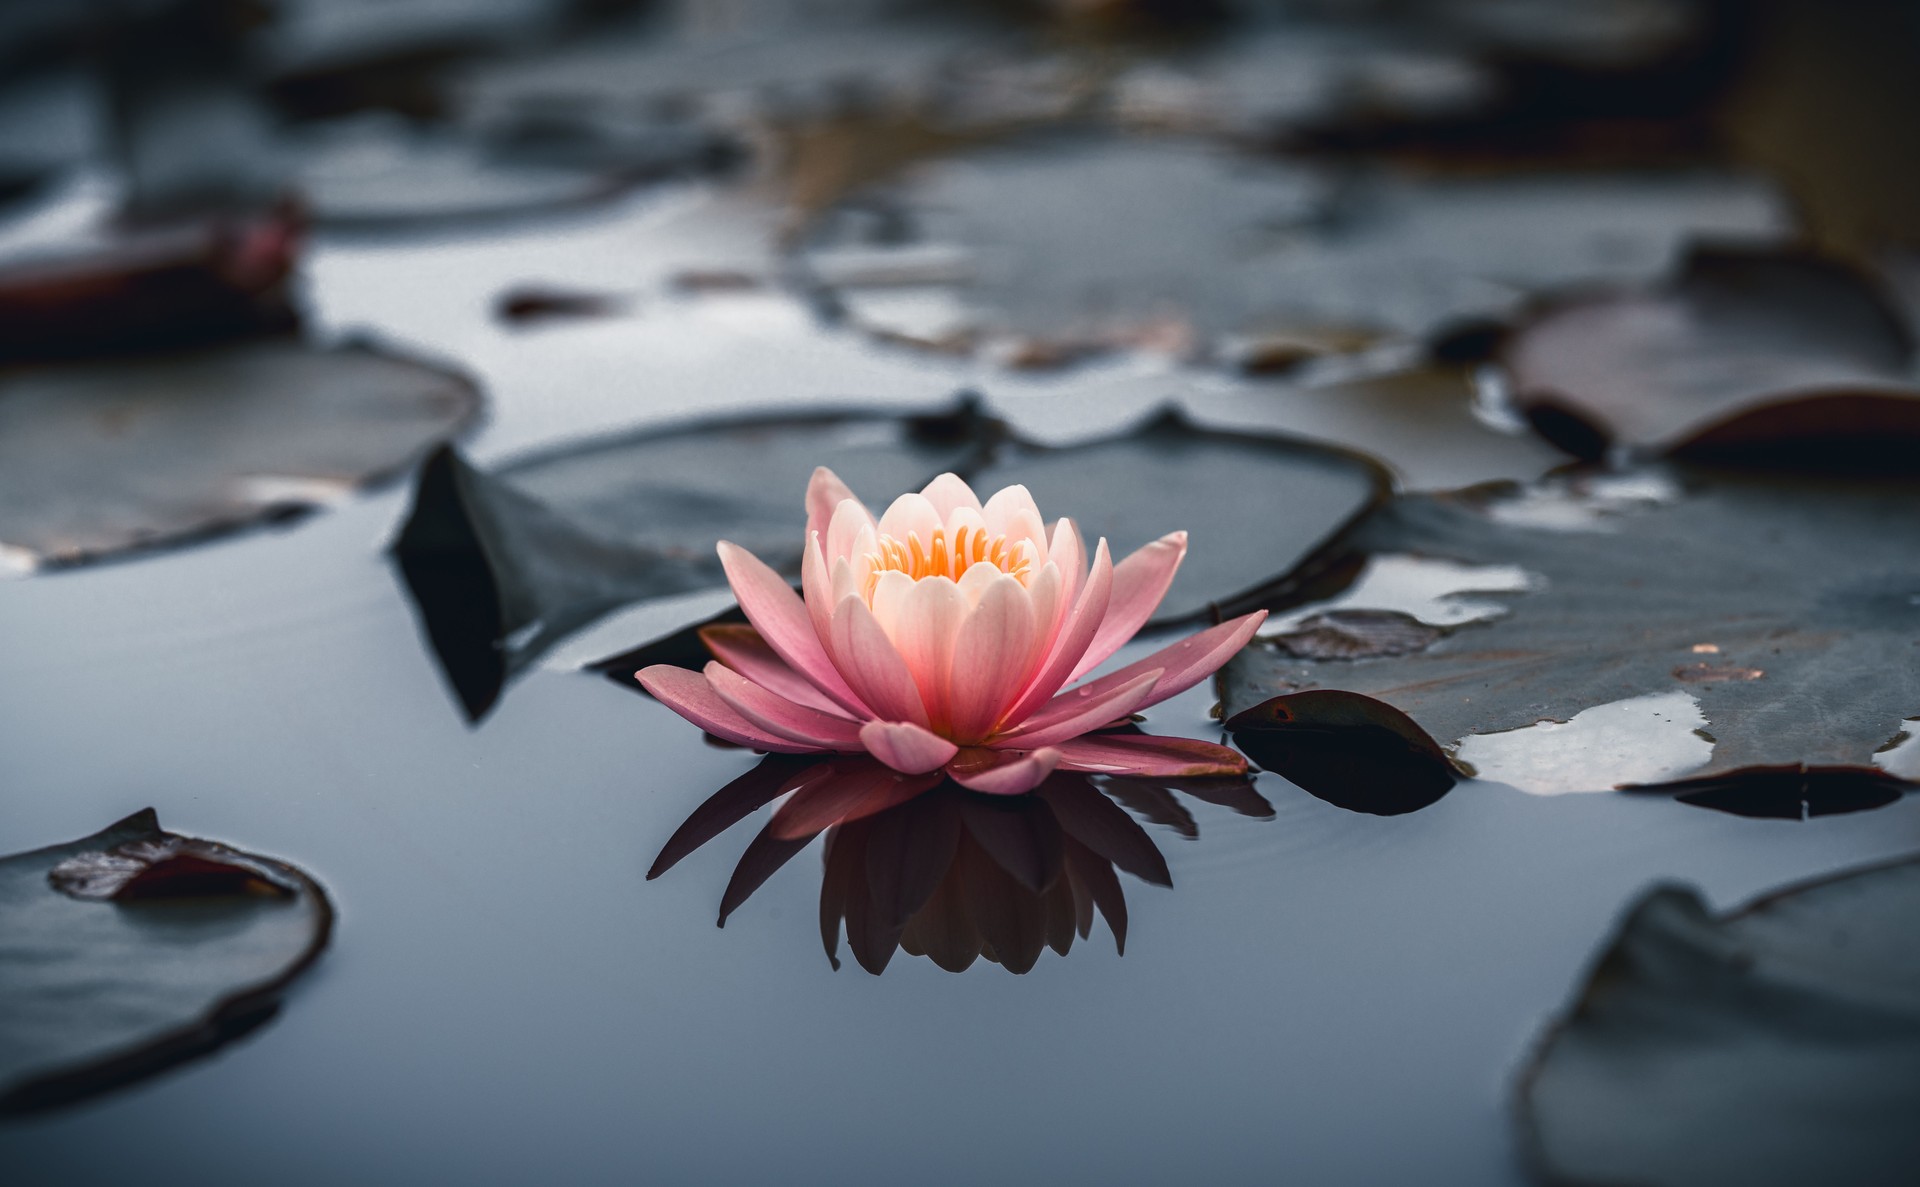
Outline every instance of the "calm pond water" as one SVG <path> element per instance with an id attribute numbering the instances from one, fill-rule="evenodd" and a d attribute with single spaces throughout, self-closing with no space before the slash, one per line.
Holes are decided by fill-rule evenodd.
<path id="1" fill-rule="evenodd" d="M 712 924 L 723 886 L 764 811 L 649 884 L 643 872 L 685 814 L 754 759 L 710 746 L 666 709 L 595 676 L 548 666 L 523 678 L 478 729 L 463 724 L 382 549 L 407 500 L 391 491 L 280 530 L 84 571 L 0 583 L 0 852 L 77 838 L 149 804 L 170 827 L 296 862 L 329 887 L 341 914 L 333 948 L 270 1025 L 213 1056 L 89 1105 L 0 1128 L 0 1177 L 9 1183 L 714 1182 L 1518 1184 L 1508 1106 L 1511 1073 L 1630 895 L 1660 878 L 1699 884 L 1717 904 L 1920 844 L 1920 801 L 1808 822 L 1751 820 L 1625 794 L 1531 796 L 1496 784 L 1464 784 L 1430 809 L 1392 819 L 1353 814 L 1262 774 L 1270 821 L 1185 798 L 1200 836 L 1149 823 L 1174 873 L 1170 892 L 1126 878 L 1129 948 L 1118 958 L 1104 929 L 1021 977 L 984 962 L 957 976 L 902 953 L 881 977 L 829 966 L 817 937 L 818 845 L 781 870 L 721 931 Z M 643 308 L 636 316 L 511 334 L 487 317 L 488 302 L 540 242 L 551 260 L 594 258 L 596 241 L 675 242 L 673 202 L 649 202 L 544 236 L 321 245 L 309 268 L 321 323 L 340 330 L 367 325 L 476 369 L 494 403 L 472 453 L 490 461 L 543 442 L 712 409 L 826 399 L 931 403 L 972 382 L 1035 431 L 1092 432 L 1146 406 L 1098 399 L 1099 373 L 1076 375 L 1070 396 L 880 353 L 817 329 L 780 299 L 762 296 Z M 1149 713 L 1153 731 L 1213 737 L 1204 686 Z M 627 646 L 693 617 L 673 605 L 621 620 Z"/>

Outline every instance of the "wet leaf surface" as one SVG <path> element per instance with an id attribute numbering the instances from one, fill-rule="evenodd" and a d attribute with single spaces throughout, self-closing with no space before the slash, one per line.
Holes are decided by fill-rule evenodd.
<path id="1" fill-rule="evenodd" d="M 1025 443 L 971 402 L 933 416 L 835 415 L 735 420 L 566 449 L 482 473 L 447 453 L 424 469 L 413 512 L 393 550 L 439 660 L 472 719 L 483 715 L 508 680 L 558 639 L 629 601 L 725 585 L 713 544 L 728 538 L 792 577 L 799 575 L 803 493 L 814 466 L 829 465 L 875 508 L 951 469 L 986 490 L 1024 482 L 1048 513 L 1070 515 L 1089 538 L 1107 536 L 1117 557 L 1182 527 L 1193 530 L 1189 553 L 1155 621 L 1160 626 L 1258 602 L 1294 565 L 1384 496 L 1391 483 L 1378 466 L 1358 455 L 1278 437 L 1209 431 L 1167 414 L 1119 436 L 1061 448 Z M 694 633 L 709 621 L 591 665 L 626 686 L 643 663 L 705 663 Z M 1250 489 L 1288 512 L 1233 501 L 1235 492 Z"/>
<path id="2" fill-rule="evenodd" d="M 1659 287 L 1571 300 L 1549 306 L 1526 322 L 1501 349 L 1517 404 L 1542 434 L 1579 456 L 1595 459 L 1617 445 L 1685 456 L 1727 458 L 1759 454 L 1806 462 L 1817 444 L 1840 464 L 1858 466 L 1879 457 L 1911 463 L 1920 429 L 1920 384 L 1916 384 L 1914 343 L 1903 319 L 1871 279 L 1841 263 L 1809 254 L 1699 250 L 1673 280 Z"/>
<path id="3" fill-rule="evenodd" d="M 1920 703 L 1920 544 L 1910 512 L 1920 491 L 1911 481 L 1771 476 L 1695 469 L 1675 471 L 1685 490 L 1673 503 L 1611 513 L 1572 530 L 1502 523 L 1501 508 L 1523 497 L 1509 489 L 1399 498 L 1358 529 L 1344 545 L 1373 555 L 1410 553 L 1478 566 L 1515 566 L 1534 577 L 1534 589 L 1504 597 L 1506 613 L 1454 626 L 1418 652 L 1374 658 L 1312 660 L 1257 643 L 1223 670 L 1225 705 L 1233 729 L 1335 728 L 1404 713 L 1414 744 L 1444 748 L 1465 766 L 1479 747 L 1500 765 L 1481 774 L 1545 792 L 1719 778 L 1747 771 L 1876 772 L 1872 760 Z M 1645 702 L 1652 717 L 1620 734 L 1596 716 Z"/>
<path id="4" fill-rule="evenodd" d="M 1920 1132 L 1910 1122 L 1920 1102 L 1920 965 L 1910 934 L 1920 903 L 1920 860 L 1910 859 L 1780 890 L 1734 913 L 1715 915 L 1691 889 L 1657 886 L 1633 904 L 1565 1017 L 1547 1035 L 1523 1077 L 1519 1098 L 1529 1154 L 1538 1173 L 1555 1183 L 1737 1184 L 1765 1187 L 1828 1180 L 1869 1185 L 1906 1183 L 1920 1154 Z"/>
<path id="5" fill-rule="evenodd" d="M 1224 337 L 1288 334 L 1334 349 L 1384 338 L 1419 341 L 1477 320 L 1507 316 L 1530 293 L 1570 283 L 1646 279 L 1660 275 L 1694 236 L 1774 238 L 1790 225 L 1778 197 L 1760 180 L 1714 173 L 1525 174 L 1441 179 L 1379 170 L 1339 170 L 1235 155 L 1191 141 L 1043 138 L 924 167 L 898 185 L 855 196 L 820 221 L 800 259 L 850 323 L 889 339 L 951 352 L 981 349 L 1018 366 L 1054 366 L 1110 350 L 1138 350 L 1190 359 L 1226 353 Z M 944 311 L 934 320 L 901 305 L 912 294 Z M 1085 204 L 1093 194 L 1125 195 L 1087 219 Z"/>
<path id="6" fill-rule="evenodd" d="M 0 374 L 0 543 L 32 565 L 71 565 L 135 549 L 181 543 L 339 500 L 361 487 L 402 470 L 429 447 L 470 423 L 479 407 L 479 395 L 463 377 L 420 363 L 360 347 L 322 349 L 271 339 L 214 350 L 9 370 Z"/>
<path id="7" fill-rule="evenodd" d="M 216 844 L 163 832 L 150 809 L 83 840 L 0 859 L 0 1116 L 49 1108 L 118 1087 L 210 1050 L 269 1020 L 289 983 L 316 959 L 328 941 L 334 914 L 321 887 L 292 866 Z"/>

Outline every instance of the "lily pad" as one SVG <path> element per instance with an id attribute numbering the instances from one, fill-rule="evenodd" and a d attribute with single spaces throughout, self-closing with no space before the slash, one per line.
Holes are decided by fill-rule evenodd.
<path id="1" fill-rule="evenodd" d="M 1920 1130 L 1911 1123 L 1920 1103 L 1920 950 L 1912 941 L 1913 920 L 1920 911 L 1920 859 L 1907 859 L 1777 891 L 1736 912 L 1716 916 L 1691 889 L 1661 885 L 1638 899 L 1602 953 L 1567 1015 L 1550 1030 L 1521 1078 L 1519 1105 L 1530 1160 L 1546 1180 L 1570 1184 L 1645 1184 L 1649 1187 L 1718 1184 L 1766 1187 L 1828 1182 L 1891 1186 L 1910 1182 L 1920 1153 Z"/>
<path id="2" fill-rule="evenodd" d="M 1497 574 L 1496 589 L 1443 629 L 1422 649 L 1408 650 L 1402 631 L 1372 656 L 1315 659 L 1290 640 L 1251 647 L 1228 664 L 1221 679 L 1230 728 L 1243 730 L 1339 726 L 1342 718 L 1391 713 L 1471 773 L 1469 754 L 1480 748 L 1498 754 L 1501 778 L 1541 792 L 1637 783 L 1693 790 L 1737 776 L 1784 772 L 1815 780 L 1891 782 L 1872 760 L 1920 705 L 1920 527 L 1912 515 L 1920 484 L 1906 479 L 1858 480 L 1816 475 L 1758 477 L 1744 472 L 1685 469 L 1674 472 L 1682 490 L 1672 501 L 1610 511 L 1572 527 L 1529 526 L 1530 517 L 1507 514 L 1530 496 L 1511 487 L 1397 498 L 1342 543 L 1349 555 L 1433 557 Z M 1657 710 L 1626 740 L 1583 711 L 1627 710 L 1642 702 Z M 1513 568 L 1531 577 L 1521 584 L 1504 581 Z"/>
<path id="3" fill-rule="evenodd" d="M 1617 446 L 1692 457 L 1726 457 L 1765 451 L 1805 460 L 1816 444 L 1849 465 L 1862 464 L 1865 452 L 1920 457 L 1920 383 L 1916 383 L 1914 342 L 1899 312 L 1868 277 L 1839 262 L 1804 253 L 1712 250 L 1693 253 L 1676 279 L 1656 288 L 1571 299 L 1548 306 L 1528 319 L 1501 348 L 1516 403 L 1541 433 L 1576 456 L 1596 459 Z"/>
<path id="4" fill-rule="evenodd" d="M 470 423 L 479 408 L 479 394 L 467 380 L 438 368 L 361 347 L 318 349 L 290 340 L 268 339 L 219 349 L 0 371 L 0 546 L 11 560 L 31 568 L 78 564 L 134 549 L 178 544 L 330 502 L 404 469 L 428 447 Z"/>
<path id="5" fill-rule="evenodd" d="M 164 832 L 150 808 L 83 840 L 0 859 L 0 1072 L 0 1116 L 47 1108 L 109 1090 L 211 1050 L 270 1019 L 288 985 L 316 959 L 328 941 L 334 916 L 324 891 L 304 873 L 284 863 Z"/>
<path id="6" fill-rule="evenodd" d="M 1117 556 L 1183 526 L 1193 531 L 1188 557 L 1154 624 L 1165 626 L 1271 597 L 1293 566 L 1387 495 L 1391 478 L 1361 455 L 1283 438 L 1208 431 L 1169 413 L 1115 437 L 1060 448 L 1027 443 L 969 401 L 939 415 L 826 414 L 713 422 L 542 454 L 484 474 L 449 456 L 424 470 L 413 513 L 393 548 L 439 659 L 472 719 L 483 715 L 507 681 L 559 638 L 627 602 L 725 585 L 713 544 L 725 537 L 792 578 L 798 577 L 806 484 L 815 466 L 827 464 L 876 507 L 950 469 L 986 489 L 1025 482 L 1048 513 L 1070 515 L 1092 536 L 1107 535 Z M 685 662 L 702 653 L 686 631 L 593 665 L 626 685 L 641 662 Z M 1248 488 L 1288 507 L 1287 515 L 1225 513 Z"/>
<path id="7" fill-rule="evenodd" d="M 1224 339 L 1286 332 L 1342 350 L 1381 339 L 1424 341 L 1459 326 L 1509 315 L 1531 294 L 1570 283 L 1639 281 L 1662 275 L 1692 237 L 1776 238 L 1790 226 L 1780 198 L 1758 179 L 1718 173 L 1529 174 L 1466 178 L 1315 168 L 1235 155 L 1198 142 L 1041 138 L 922 167 L 899 184 L 856 195 L 817 222 L 799 260 L 853 324 L 885 337 L 949 350 L 987 348 L 1014 362 L 1071 360 L 1099 350 L 1144 350 L 1188 358 L 1228 353 Z M 890 323 L 906 291 L 950 306 L 940 332 Z M 1087 217 L 1088 201 L 1102 201 L 1099 219 Z"/>

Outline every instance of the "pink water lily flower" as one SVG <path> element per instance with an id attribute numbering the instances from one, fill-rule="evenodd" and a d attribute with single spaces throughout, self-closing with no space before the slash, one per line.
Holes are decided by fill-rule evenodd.
<path id="1" fill-rule="evenodd" d="M 1170 777 L 1243 774 L 1247 762 L 1231 749 L 1203 741 L 1100 731 L 1207 678 L 1245 644 L 1266 615 L 1260 611 L 1211 627 L 1113 672 L 1071 687 L 1127 643 L 1160 604 L 1186 552 L 1186 533 L 1170 533 L 1114 565 L 1102 538 L 1090 560 L 1072 521 L 1060 519 L 1049 532 L 1028 490 L 1008 486 L 983 502 L 953 473 L 898 498 L 878 520 L 829 469 L 815 471 L 807 493 L 808 541 L 803 567 L 804 601 L 771 567 L 729 542 L 718 544 L 719 558 L 752 628 L 709 628 L 702 637 L 717 659 L 701 673 L 659 664 L 635 674 L 655 697 L 714 736 L 762 751 L 866 753 L 906 776 L 941 771 L 977 792 L 1016 794 L 1032 790 L 1056 769 L 1104 774 Z"/>

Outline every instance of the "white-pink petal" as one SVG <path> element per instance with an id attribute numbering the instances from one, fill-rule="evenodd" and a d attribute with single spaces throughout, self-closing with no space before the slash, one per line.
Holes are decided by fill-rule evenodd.
<path id="1" fill-rule="evenodd" d="M 865 603 L 857 595 L 841 600 L 832 617 L 832 660 L 840 674 L 870 709 L 869 718 L 910 721 L 923 727 L 930 723 L 910 670 Z"/>
<path id="2" fill-rule="evenodd" d="M 933 479 L 921 492 L 943 521 L 947 521 L 955 510 L 965 508 L 977 512 L 981 509 L 980 501 L 970 485 L 951 472 L 945 472 Z"/>
<path id="3" fill-rule="evenodd" d="M 827 533 L 829 524 L 842 502 L 851 501 L 858 505 L 858 500 L 844 482 L 829 467 L 816 467 L 810 479 L 806 495 L 806 507 L 808 515 L 807 533 Z"/>
<path id="4" fill-rule="evenodd" d="M 1036 637 L 1031 600 L 1019 580 L 1004 575 L 988 586 L 957 632 L 949 694 L 951 737 L 964 743 L 986 739 L 1013 704 L 1026 679 Z"/>
<path id="5" fill-rule="evenodd" d="M 920 774 L 937 770 L 954 757 L 959 749 L 952 742 L 910 722 L 869 721 L 859 729 L 859 738 L 867 752 L 896 771 L 908 774 Z"/>

